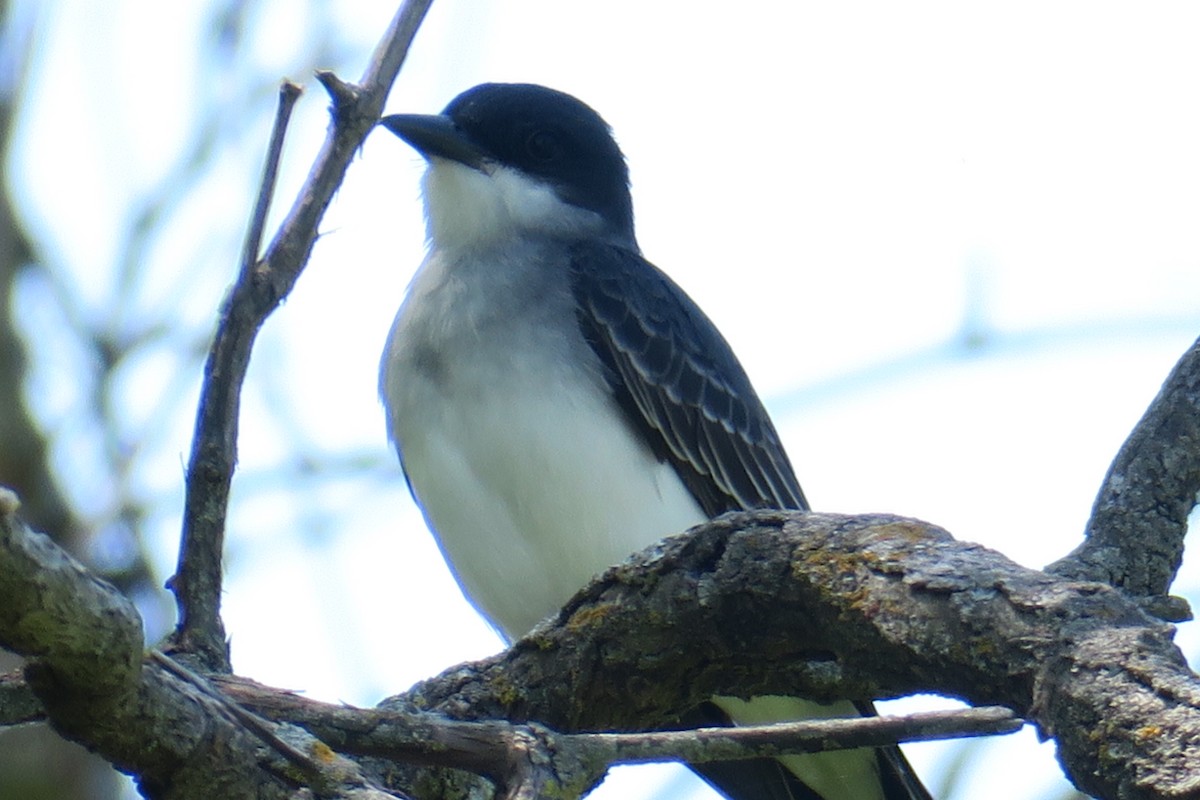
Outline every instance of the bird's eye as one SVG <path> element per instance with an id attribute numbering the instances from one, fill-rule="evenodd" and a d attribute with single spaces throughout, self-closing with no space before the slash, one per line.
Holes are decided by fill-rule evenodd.
<path id="1" fill-rule="evenodd" d="M 526 139 L 525 146 L 528 155 L 535 160 L 541 162 L 548 162 L 557 159 L 561 152 L 561 147 L 557 136 L 550 131 L 542 129 L 530 133 Z"/>

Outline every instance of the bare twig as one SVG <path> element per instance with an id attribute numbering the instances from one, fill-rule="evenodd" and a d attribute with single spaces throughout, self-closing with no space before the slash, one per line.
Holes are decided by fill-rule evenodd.
<path id="1" fill-rule="evenodd" d="M 1024 723 L 1009 708 L 989 706 L 985 707 L 916 713 L 906 715 L 814 720 L 737 728 L 722 727 L 639 733 L 576 734 L 582 747 L 594 748 L 596 755 L 608 763 L 641 763 L 677 760 L 695 763 L 887 745 L 908 742 L 970 737 L 1010 733 L 1020 729 Z"/>
<path id="2" fill-rule="evenodd" d="M 241 390 L 256 334 L 267 317 L 292 289 L 316 241 L 318 225 L 355 152 L 378 119 L 386 97 L 431 0 L 410 0 L 400 8 L 358 86 L 342 85 L 343 91 L 332 93 L 334 120 L 309 177 L 262 259 L 241 274 L 228 295 L 207 361 L 188 472 L 181 547 L 176 573 L 168 584 L 176 595 L 179 619 L 171 647 L 194 655 L 208 670 L 230 670 L 229 652 L 220 615 L 221 565 L 229 492 L 235 465 Z M 257 249 L 252 224 L 246 252 Z"/>
<path id="3" fill-rule="evenodd" d="M 247 274 L 257 263 L 266 222 L 277 181 L 278 168 L 281 160 L 286 131 L 293 109 L 303 90 L 301 86 L 286 80 L 280 84 L 277 111 L 260 184 L 260 188 L 243 248 L 241 274 Z"/>
<path id="4" fill-rule="evenodd" d="M 209 669 L 228 671 L 231 663 L 220 610 L 224 527 L 229 493 L 236 456 L 240 393 L 253 340 L 270 307 L 255 313 L 245 308 L 248 296 L 253 294 L 262 234 L 274 189 L 287 125 L 301 89 L 286 80 L 280 88 L 277 112 L 259 191 L 245 240 L 238 280 L 222 311 L 222 319 L 207 360 L 187 478 L 185 509 L 177 572 L 166 584 L 176 594 L 179 618 L 172 646 L 183 652 L 190 653 Z"/>
<path id="5" fill-rule="evenodd" d="M 904 742 L 1010 733 L 1024 724 L 1006 707 L 984 707 L 892 716 L 816 720 L 774 725 L 624 733 L 563 733 L 532 726 L 549 750 L 565 758 L 574 759 L 600 774 L 611 764 L 683 761 L 695 763 L 884 745 Z M 523 726 L 500 721 L 467 722 L 431 716 L 425 713 L 380 709 L 360 709 L 324 703 L 233 678 L 220 681 L 221 690 L 232 699 L 271 718 L 300 724 L 342 752 L 385 757 L 416 764 L 466 767 L 498 780 L 507 773 L 518 750 L 533 746 L 516 735 Z"/>
<path id="6" fill-rule="evenodd" d="M 901 716 L 809 721 L 781 725 L 626 733 L 560 733 L 536 724 L 515 724 L 497 720 L 473 722 L 452 720 L 422 712 L 354 708 L 320 702 L 234 678 L 218 681 L 224 694 L 272 719 L 299 724 L 342 752 L 384 758 L 401 763 L 469 769 L 494 781 L 501 797 L 543 797 L 553 787 L 554 796 L 575 797 L 585 792 L 614 764 L 672 761 L 702 762 L 762 757 L 891 744 L 899 742 L 1009 733 L 1023 725 L 1009 709 L 995 707 L 923 713 Z"/>

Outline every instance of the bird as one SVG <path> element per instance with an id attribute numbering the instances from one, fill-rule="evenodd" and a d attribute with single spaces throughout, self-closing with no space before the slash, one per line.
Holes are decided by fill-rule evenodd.
<path id="1" fill-rule="evenodd" d="M 414 148 L 428 164 L 422 180 L 428 251 L 412 279 L 389 334 L 381 362 L 380 387 L 388 430 L 412 494 L 460 587 L 478 610 L 510 644 L 557 610 L 596 574 L 653 543 L 732 510 L 810 508 L 774 425 L 732 349 L 708 317 L 672 279 L 644 258 L 636 241 L 628 166 L 609 126 L 594 109 L 569 94 L 535 84 L 484 83 L 461 93 L 439 114 L 392 114 L 379 123 Z M 691 766 L 718 791 L 735 800 L 929 800 L 929 795 L 896 747 Z M 740 699 L 719 697 L 696 712 L 696 718 L 733 724 L 873 713 L 869 706 L 848 701 L 825 705 L 790 697 Z"/>

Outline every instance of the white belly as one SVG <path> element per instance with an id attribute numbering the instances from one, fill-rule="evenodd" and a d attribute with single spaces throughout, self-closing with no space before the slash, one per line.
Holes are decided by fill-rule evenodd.
<path id="1" fill-rule="evenodd" d="M 670 466 L 660 462 L 631 435 L 616 406 L 587 385 L 586 376 L 562 376 L 547 382 L 544 374 L 525 381 L 516 376 L 482 394 L 430 398 L 419 414 L 394 414 L 406 470 L 415 493 L 466 595 L 510 641 L 556 610 L 597 573 L 666 536 L 680 532 L 705 520 L 703 513 Z M 442 394 L 432 383 L 419 393 Z"/>

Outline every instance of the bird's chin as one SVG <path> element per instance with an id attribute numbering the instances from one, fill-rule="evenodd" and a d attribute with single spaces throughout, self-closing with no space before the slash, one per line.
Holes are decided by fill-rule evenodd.
<path id="1" fill-rule="evenodd" d="M 430 240 L 434 246 L 451 250 L 475 247 L 527 233 L 547 233 L 562 237 L 593 235 L 602 230 L 603 222 L 599 215 L 564 201 L 552 186 L 529 176 L 519 170 L 489 163 L 478 169 L 454 161 L 432 157 L 424 178 L 423 187 Z"/>

